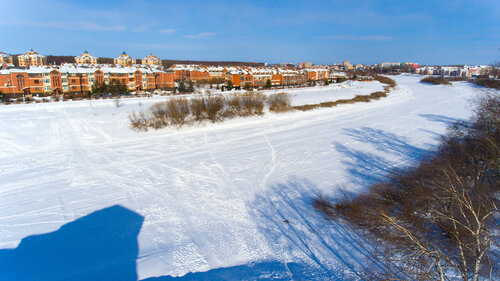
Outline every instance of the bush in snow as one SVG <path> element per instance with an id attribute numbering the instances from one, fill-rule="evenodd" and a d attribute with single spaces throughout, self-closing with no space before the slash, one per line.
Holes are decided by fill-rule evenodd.
<path id="1" fill-rule="evenodd" d="M 272 94 L 268 97 L 268 102 L 270 107 L 269 110 L 271 111 L 278 112 L 282 112 L 290 110 L 291 104 L 291 98 L 289 94 L 285 92 L 280 92 L 282 93 Z"/>
<path id="2" fill-rule="evenodd" d="M 214 123 L 222 119 L 223 110 L 225 102 L 225 98 L 223 96 L 215 95 L 208 95 L 205 99 L 206 110 L 207 118 Z"/>
<path id="3" fill-rule="evenodd" d="M 396 82 L 392 79 L 388 77 L 379 75 L 377 75 L 373 76 L 373 78 L 381 83 L 383 83 L 389 85 L 390 87 L 394 87 L 396 86 Z"/>
<path id="4" fill-rule="evenodd" d="M 185 122 L 190 112 L 189 111 L 189 106 L 188 102 L 186 98 L 172 98 L 174 99 L 169 99 L 166 103 L 166 107 L 168 118 L 171 124 L 175 125 L 179 127 L 183 125 Z"/>
<path id="5" fill-rule="evenodd" d="M 241 117 L 242 107 L 242 102 L 241 95 L 235 94 L 233 94 L 226 98 L 226 101 L 227 107 L 224 115 L 227 117 L 231 117 L 240 115 Z"/>
<path id="6" fill-rule="evenodd" d="M 159 102 L 154 104 L 149 108 L 150 120 L 150 124 L 152 127 L 156 129 L 164 127 L 168 125 L 169 119 L 168 110 L 165 102 Z"/>
<path id="7" fill-rule="evenodd" d="M 201 121 L 206 118 L 207 114 L 207 110 L 204 97 L 201 97 L 197 98 L 192 98 L 189 102 L 190 111 L 193 116 L 194 120 L 199 121 Z"/>
<path id="8" fill-rule="evenodd" d="M 130 126 L 133 129 L 137 131 L 146 131 L 148 130 L 149 122 L 150 121 L 146 114 L 142 111 L 138 113 L 133 112 L 129 114 Z"/>
<path id="9" fill-rule="evenodd" d="M 263 115 L 263 110 L 266 99 L 266 96 L 261 93 L 257 92 L 257 93 L 248 92 L 245 94 L 241 95 L 242 108 L 242 112 L 240 112 L 239 116 L 261 115 Z"/>
<path id="10" fill-rule="evenodd" d="M 138 130 L 147 130 L 147 126 L 157 129 L 170 125 L 174 125 L 180 127 L 187 123 L 195 121 L 201 122 L 206 119 L 213 123 L 224 120 L 225 118 L 244 117 L 264 114 L 264 106 L 267 99 L 262 93 L 250 91 L 244 94 L 234 94 L 227 97 L 220 95 L 214 95 L 210 94 L 199 97 L 194 97 L 189 100 L 185 98 L 174 98 L 170 99 L 165 102 L 159 102 L 150 106 L 147 112 L 133 113 L 129 115 L 132 128 Z M 289 97 L 285 98 L 281 95 L 286 104 L 290 103 Z"/>
<path id="11" fill-rule="evenodd" d="M 473 80 L 473 83 L 477 85 L 482 86 L 489 88 L 492 88 L 500 90 L 500 80 L 491 79 L 485 78 L 478 78 L 480 79 Z"/>
<path id="12" fill-rule="evenodd" d="M 451 85 L 451 84 L 448 80 L 443 77 L 439 76 L 440 77 L 427 76 L 420 80 L 420 82 L 425 83 L 427 83 L 437 85 L 441 84 L 446 85 Z"/>

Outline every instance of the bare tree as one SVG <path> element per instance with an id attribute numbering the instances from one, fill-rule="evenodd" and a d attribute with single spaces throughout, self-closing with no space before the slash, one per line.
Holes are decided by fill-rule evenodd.
<path id="1" fill-rule="evenodd" d="M 121 106 L 121 102 L 120 98 L 115 98 L 113 101 L 115 106 L 117 107 L 115 108 L 119 108 Z"/>
<path id="2" fill-rule="evenodd" d="M 452 126 L 435 155 L 424 160 L 416 167 L 392 173 L 387 180 L 371 187 L 369 192 L 352 199 L 346 198 L 335 204 L 329 204 L 323 197 L 315 203 L 315 207 L 323 212 L 331 218 L 341 217 L 357 227 L 378 242 L 384 246 L 383 256 L 391 267 L 397 269 L 384 276 L 391 278 L 425 280 L 448 280 L 454 276 L 460 276 L 462 280 L 492 279 L 498 273 L 499 267 L 490 261 L 492 251 L 498 252 L 498 248 L 492 249 L 491 245 L 498 242 L 499 227 L 495 216 L 498 220 L 500 195 L 500 95 L 491 94 L 478 100 L 478 105 L 475 116 L 470 122 L 461 122 Z"/>

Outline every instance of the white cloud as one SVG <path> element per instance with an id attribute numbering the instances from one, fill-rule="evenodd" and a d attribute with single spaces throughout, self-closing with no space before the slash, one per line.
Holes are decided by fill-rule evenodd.
<path id="1" fill-rule="evenodd" d="M 211 32 L 203 32 L 205 33 L 200 33 L 196 34 L 186 35 L 184 36 L 185 38 L 196 39 L 210 37 L 215 35 L 217 33 Z"/>
<path id="2" fill-rule="evenodd" d="M 160 32 L 158 33 L 167 34 L 171 34 L 176 32 L 176 29 L 162 29 L 158 31 Z"/>
<path id="3" fill-rule="evenodd" d="M 101 25 L 93 23 L 83 22 L 85 23 L 78 23 L 74 25 L 74 29 L 88 30 L 93 31 L 125 31 L 126 27 L 125 26 L 115 25 L 111 26 Z"/>
<path id="4" fill-rule="evenodd" d="M 374 35 L 370 36 L 347 35 L 346 35 L 336 35 L 332 36 L 319 36 L 318 38 L 322 39 L 341 40 L 346 40 L 365 41 L 389 41 L 394 39 L 393 37 L 389 36 Z"/>
<path id="5" fill-rule="evenodd" d="M 138 26 L 131 29 L 132 32 L 142 32 L 146 31 L 149 26 L 147 25 L 140 25 L 142 26 Z"/>

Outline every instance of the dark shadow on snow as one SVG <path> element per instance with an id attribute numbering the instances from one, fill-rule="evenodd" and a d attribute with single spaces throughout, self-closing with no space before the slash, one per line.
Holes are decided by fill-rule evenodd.
<path id="1" fill-rule="evenodd" d="M 406 138 L 392 133 L 377 129 L 364 127 L 360 129 L 344 129 L 345 133 L 360 142 L 369 143 L 379 151 L 389 155 L 393 155 L 399 158 L 397 162 L 389 156 L 383 157 L 379 155 L 365 150 L 357 149 L 353 145 L 347 146 L 337 142 L 333 143 L 335 149 L 343 155 L 342 162 L 346 165 L 350 183 L 359 186 L 369 186 L 385 179 L 388 173 L 401 167 L 400 164 L 404 162 L 403 166 L 407 166 L 425 157 L 432 151 L 436 149 L 436 146 L 428 144 L 423 144 L 423 147 L 419 147 L 409 144 Z"/>
<path id="2" fill-rule="evenodd" d="M 138 257 L 138 244 L 137 239 L 144 220 L 142 216 L 119 205 L 115 205 L 92 213 L 62 226 L 54 232 L 29 236 L 23 239 L 16 249 L 0 249 L 0 281 L 87 280 L 138 280 L 136 261 Z M 321 251 L 326 250 L 336 253 L 337 249 L 336 242 L 329 238 L 329 233 L 315 232 L 315 228 L 319 222 L 324 223 L 324 219 L 311 208 L 311 199 L 306 197 L 296 198 L 299 186 L 291 183 L 289 187 L 277 186 L 271 190 L 284 188 L 283 193 L 289 188 L 290 194 L 278 193 L 282 202 L 272 202 L 268 196 L 258 197 L 252 206 L 256 208 L 255 213 L 259 215 L 257 222 L 272 221 L 278 229 L 267 229 L 263 231 L 277 231 L 277 233 L 268 233 L 270 245 L 279 247 L 280 240 L 274 241 L 279 235 L 293 243 L 298 250 L 303 252 L 310 259 L 300 263 L 276 261 L 271 260 L 223 268 L 214 269 L 204 272 L 189 273 L 180 277 L 164 276 L 145 279 L 149 281 L 180 280 L 346 280 L 344 272 L 332 272 L 327 260 L 321 260 L 316 255 L 321 256 Z M 350 255 L 350 249 L 342 249 L 338 259 L 343 259 L 342 255 Z M 342 226 L 337 229 L 343 237 L 350 234 L 344 231 Z M 281 212 L 292 214 L 286 218 L 290 221 L 285 223 L 285 217 Z M 308 246 L 309 241 L 315 244 L 319 243 L 320 247 Z M 308 229 L 302 229 L 305 224 Z M 312 218 L 307 217 L 314 213 Z"/>
<path id="3" fill-rule="evenodd" d="M 140 215 L 121 206 L 116 205 L 95 212 L 64 225 L 59 229 L 50 233 L 30 236 L 23 239 L 17 248 L 0 250 L 0 280 L 4 281 L 11 280 L 116 280 L 137 280 L 136 265 L 136 260 L 138 256 L 138 244 L 137 240 L 144 218 Z"/>
<path id="4" fill-rule="evenodd" d="M 384 267 L 373 255 L 373 247 L 361 236 L 352 230 L 348 225 L 338 221 L 326 221 L 322 214 L 316 211 L 313 206 L 313 199 L 318 198 L 317 188 L 310 182 L 305 179 L 292 178 L 288 182 L 272 186 L 262 193 L 256 196 L 253 202 L 249 203 L 248 207 L 260 230 L 268 240 L 268 244 L 276 255 L 294 253 L 294 259 L 302 260 L 301 264 L 310 264 L 310 271 L 302 271 L 300 275 L 295 275 L 289 280 L 354 280 L 363 279 L 366 262 L 371 264 L 380 271 L 384 272 Z"/>
<path id="5" fill-rule="evenodd" d="M 419 159 L 427 153 L 428 153 L 428 149 L 422 148 L 408 144 L 408 140 L 404 137 L 388 132 L 378 129 L 365 127 L 360 129 L 344 129 L 345 133 L 350 136 L 361 142 L 367 142 L 372 144 L 380 151 L 396 154 L 405 155 L 415 159 Z"/>
<path id="6" fill-rule="evenodd" d="M 424 118 L 430 121 L 434 122 L 438 122 L 443 123 L 448 126 L 453 124 L 457 122 L 461 122 L 465 121 L 465 120 L 457 118 L 454 118 L 442 115 L 430 114 L 419 114 L 419 116 Z"/>
<path id="7" fill-rule="evenodd" d="M 236 281 L 243 280 L 315 280 L 310 278 L 318 272 L 316 268 L 294 263 L 268 262 L 261 262 L 244 265 L 215 269 L 205 272 L 189 273 L 183 276 L 179 277 L 166 276 L 160 277 L 154 277 L 141 280 L 144 281 L 173 281 L 177 280 L 182 281 L 191 281 L 198 280 L 202 281 L 219 280 L 232 280 Z"/>
<path id="8" fill-rule="evenodd" d="M 276 256 L 284 256 L 277 261 L 266 261 L 188 274 L 180 277 L 165 276 L 145 279 L 149 281 L 162 280 L 318 280 L 342 280 L 363 279 L 363 268 L 368 262 L 377 268 L 380 273 L 386 271 L 385 265 L 373 256 L 374 247 L 340 221 L 325 221 L 324 217 L 313 208 L 312 199 L 318 197 L 315 186 L 306 180 L 292 179 L 286 183 L 275 185 L 259 194 L 247 207 Z M 0 250 L 0 281 L 22 280 L 137 280 L 136 261 L 138 254 L 138 244 L 137 240 L 144 218 L 138 214 L 123 207 L 116 205 L 93 213 L 66 224 L 56 231 L 24 238 L 16 249 Z M 335 142 L 334 146 L 343 156 L 343 161 L 347 167 L 351 183 L 366 186 L 378 182 L 397 165 L 389 156 L 384 157 Z M 434 147 L 425 144 L 421 147 L 410 145 L 406 138 L 385 131 L 369 128 L 345 129 L 346 134 L 361 142 L 367 142 L 385 154 L 398 156 L 399 160 L 417 161 L 424 157 Z M 294 262 L 283 262 L 291 252 Z"/>
<path id="9" fill-rule="evenodd" d="M 214 269 L 206 272 L 190 273 L 181 277 L 167 276 L 145 279 L 149 281 L 180 280 L 341 280 L 366 279 L 367 265 L 375 272 L 381 273 L 390 271 L 385 263 L 377 258 L 377 249 L 347 224 L 336 220 L 328 221 L 312 207 L 313 199 L 319 197 L 313 184 L 307 180 L 291 178 L 288 182 L 272 186 L 256 196 L 248 205 L 248 209 L 273 252 L 278 256 L 294 253 L 294 263 L 285 263 L 278 261 L 268 261 L 225 268 Z M 365 186 L 380 181 L 398 164 L 389 157 L 382 157 L 372 153 L 345 146 L 336 142 L 334 147 L 342 154 L 353 184 L 361 184 Z M 385 131 L 369 128 L 346 129 L 345 133 L 361 142 L 368 142 L 378 150 L 388 155 L 397 155 L 399 160 L 408 161 L 417 161 L 425 156 L 436 147 L 423 143 L 424 148 L 410 145 L 406 138 Z"/>

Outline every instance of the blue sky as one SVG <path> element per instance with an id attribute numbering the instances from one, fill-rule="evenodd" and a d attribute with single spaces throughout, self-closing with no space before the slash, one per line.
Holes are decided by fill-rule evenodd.
<path id="1" fill-rule="evenodd" d="M 328 64 L 348 60 L 355 63 L 371 64 L 386 61 L 407 61 L 425 64 L 488 64 L 500 60 L 500 0 L 465 1 L 413 0 L 318 1 L 268 0 L 238 1 L 135 1 L 131 0 L 109 1 L 100 0 L 70 1 L 50 0 L 46 1 L 0 0 L 2 10 L 0 18 L 0 51 L 11 53 L 23 53 L 32 48 L 45 55 L 78 55 L 85 50 L 98 57 L 116 57 L 123 51 L 138 59 L 152 53 L 164 59 L 219 60 L 257 61 L 270 63 L 308 61 Z"/>

